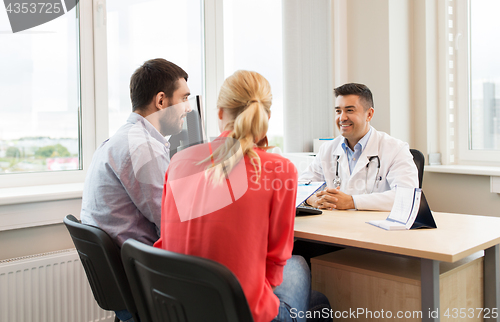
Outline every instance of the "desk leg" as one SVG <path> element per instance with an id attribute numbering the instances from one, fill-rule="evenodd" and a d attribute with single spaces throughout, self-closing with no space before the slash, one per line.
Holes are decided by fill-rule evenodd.
<path id="1" fill-rule="evenodd" d="M 436 322 L 440 321 L 440 316 L 441 312 L 439 312 L 440 301 L 439 270 L 439 261 L 427 259 L 421 259 L 421 295 L 422 317 L 422 321 L 425 322 L 429 321 Z"/>
<path id="2" fill-rule="evenodd" d="M 500 321 L 500 312 L 497 311 L 500 309 L 500 274 L 499 245 L 496 245 L 485 250 L 484 263 L 484 300 L 485 316 L 484 321 Z"/>

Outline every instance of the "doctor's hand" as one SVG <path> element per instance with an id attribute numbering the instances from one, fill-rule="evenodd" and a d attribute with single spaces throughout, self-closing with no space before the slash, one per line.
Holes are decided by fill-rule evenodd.
<path id="1" fill-rule="evenodd" d="M 329 188 L 322 191 L 316 193 L 307 200 L 307 203 L 312 206 L 321 209 L 331 210 L 334 209 L 342 210 L 347 209 L 355 209 L 354 202 L 351 196 L 346 194 L 340 191 L 339 188 Z"/>
<path id="2" fill-rule="evenodd" d="M 329 188 L 324 191 L 325 192 L 329 194 L 333 197 L 337 199 L 337 200 L 334 205 L 334 209 L 342 210 L 351 209 L 355 209 L 355 205 L 352 196 L 340 191 L 340 188 Z"/>

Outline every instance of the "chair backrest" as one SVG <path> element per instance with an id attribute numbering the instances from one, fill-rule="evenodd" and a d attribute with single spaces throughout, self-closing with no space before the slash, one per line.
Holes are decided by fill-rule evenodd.
<path id="1" fill-rule="evenodd" d="M 410 149 L 410 151 L 413 156 L 414 161 L 418 170 L 419 188 L 422 188 L 423 176 L 424 172 L 425 160 L 423 153 L 416 149 Z"/>
<path id="2" fill-rule="evenodd" d="M 100 307 L 105 310 L 110 310 L 117 311 L 127 309 L 131 314 L 136 322 L 139 321 L 137 311 L 124 269 L 121 260 L 120 250 L 108 234 L 98 227 L 82 224 L 72 215 L 67 215 L 63 220 L 71 236 L 84 268 L 95 299 Z"/>
<path id="3" fill-rule="evenodd" d="M 225 322 L 249 322 L 253 321 L 252 315 L 240 284 L 230 270 L 224 266 L 208 259 L 171 252 L 146 245 L 130 238 L 122 245 L 122 259 L 138 310 L 142 321 L 158 322 L 162 321 L 175 322 L 205 322 L 210 321 Z"/>

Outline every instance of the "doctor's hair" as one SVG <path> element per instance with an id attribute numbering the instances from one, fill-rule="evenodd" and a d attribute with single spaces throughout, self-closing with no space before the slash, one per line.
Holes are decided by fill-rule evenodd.
<path id="1" fill-rule="evenodd" d="M 366 85 L 357 83 L 348 83 L 334 89 L 335 97 L 341 96 L 352 95 L 356 95 L 360 98 L 363 105 L 366 112 L 370 107 L 374 107 L 372 92 L 370 90 Z"/>
<path id="2" fill-rule="evenodd" d="M 179 87 L 178 79 L 183 78 L 187 81 L 188 75 L 182 68 L 171 62 L 161 58 L 145 61 L 144 64 L 135 70 L 130 80 L 130 94 L 132 105 L 132 110 L 135 111 L 144 109 L 159 92 L 164 92 L 167 98 L 172 98 L 173 94 Z"/>
<path id="3" fill-rule="evenodd" d="M 217 103 L 217 107 L 228 113 L 232 120 L 225 126 L 224 131 L 230 131 L 224 144 L 217 148 L 207 160 L 215 160 L 206 173 L 212 176 L 212 182 L 221 183 L 244 156 L 248 155 L 256 174 L 256 181 L 260 179 L 261 169 L 261 161 L 258 155 L 254 150 L 254 146 L 264 149 L 269 149 L 266 135 L 268 128 L 268 122 L 271 112 L 272 96 L 270 84 L 261 74 L 252 71 L 238 70 L 224 81 L 220 91 Z"/>

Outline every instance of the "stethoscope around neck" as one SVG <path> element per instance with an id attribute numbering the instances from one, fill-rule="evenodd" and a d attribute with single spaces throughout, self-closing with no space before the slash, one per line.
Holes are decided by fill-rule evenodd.
<path id="1" fill-rule="evenodd" d="M 375 177 L 374 183 L 373 185 L 370 193 L 373 193 L 376 184 L 378 188 L 378 182 L 379 182 L 378 178 L 380 170 L 380 160 L 378 156 L 373 156 L 369 157 L 368 162 L 366 166 L 365 187 L 365 193 L 368 194 L 367 185 L 368 187 L 368 171 L 372 160 L 375 159 L 377 160 L 377 171 Z M 335 177 L 333 181 L 333 188 L 337 188 L 341 186 L 342 181 L 339 175 L 339 161 L 340 155 L 337 155 L 336 164 L 336 172 Z"/>

